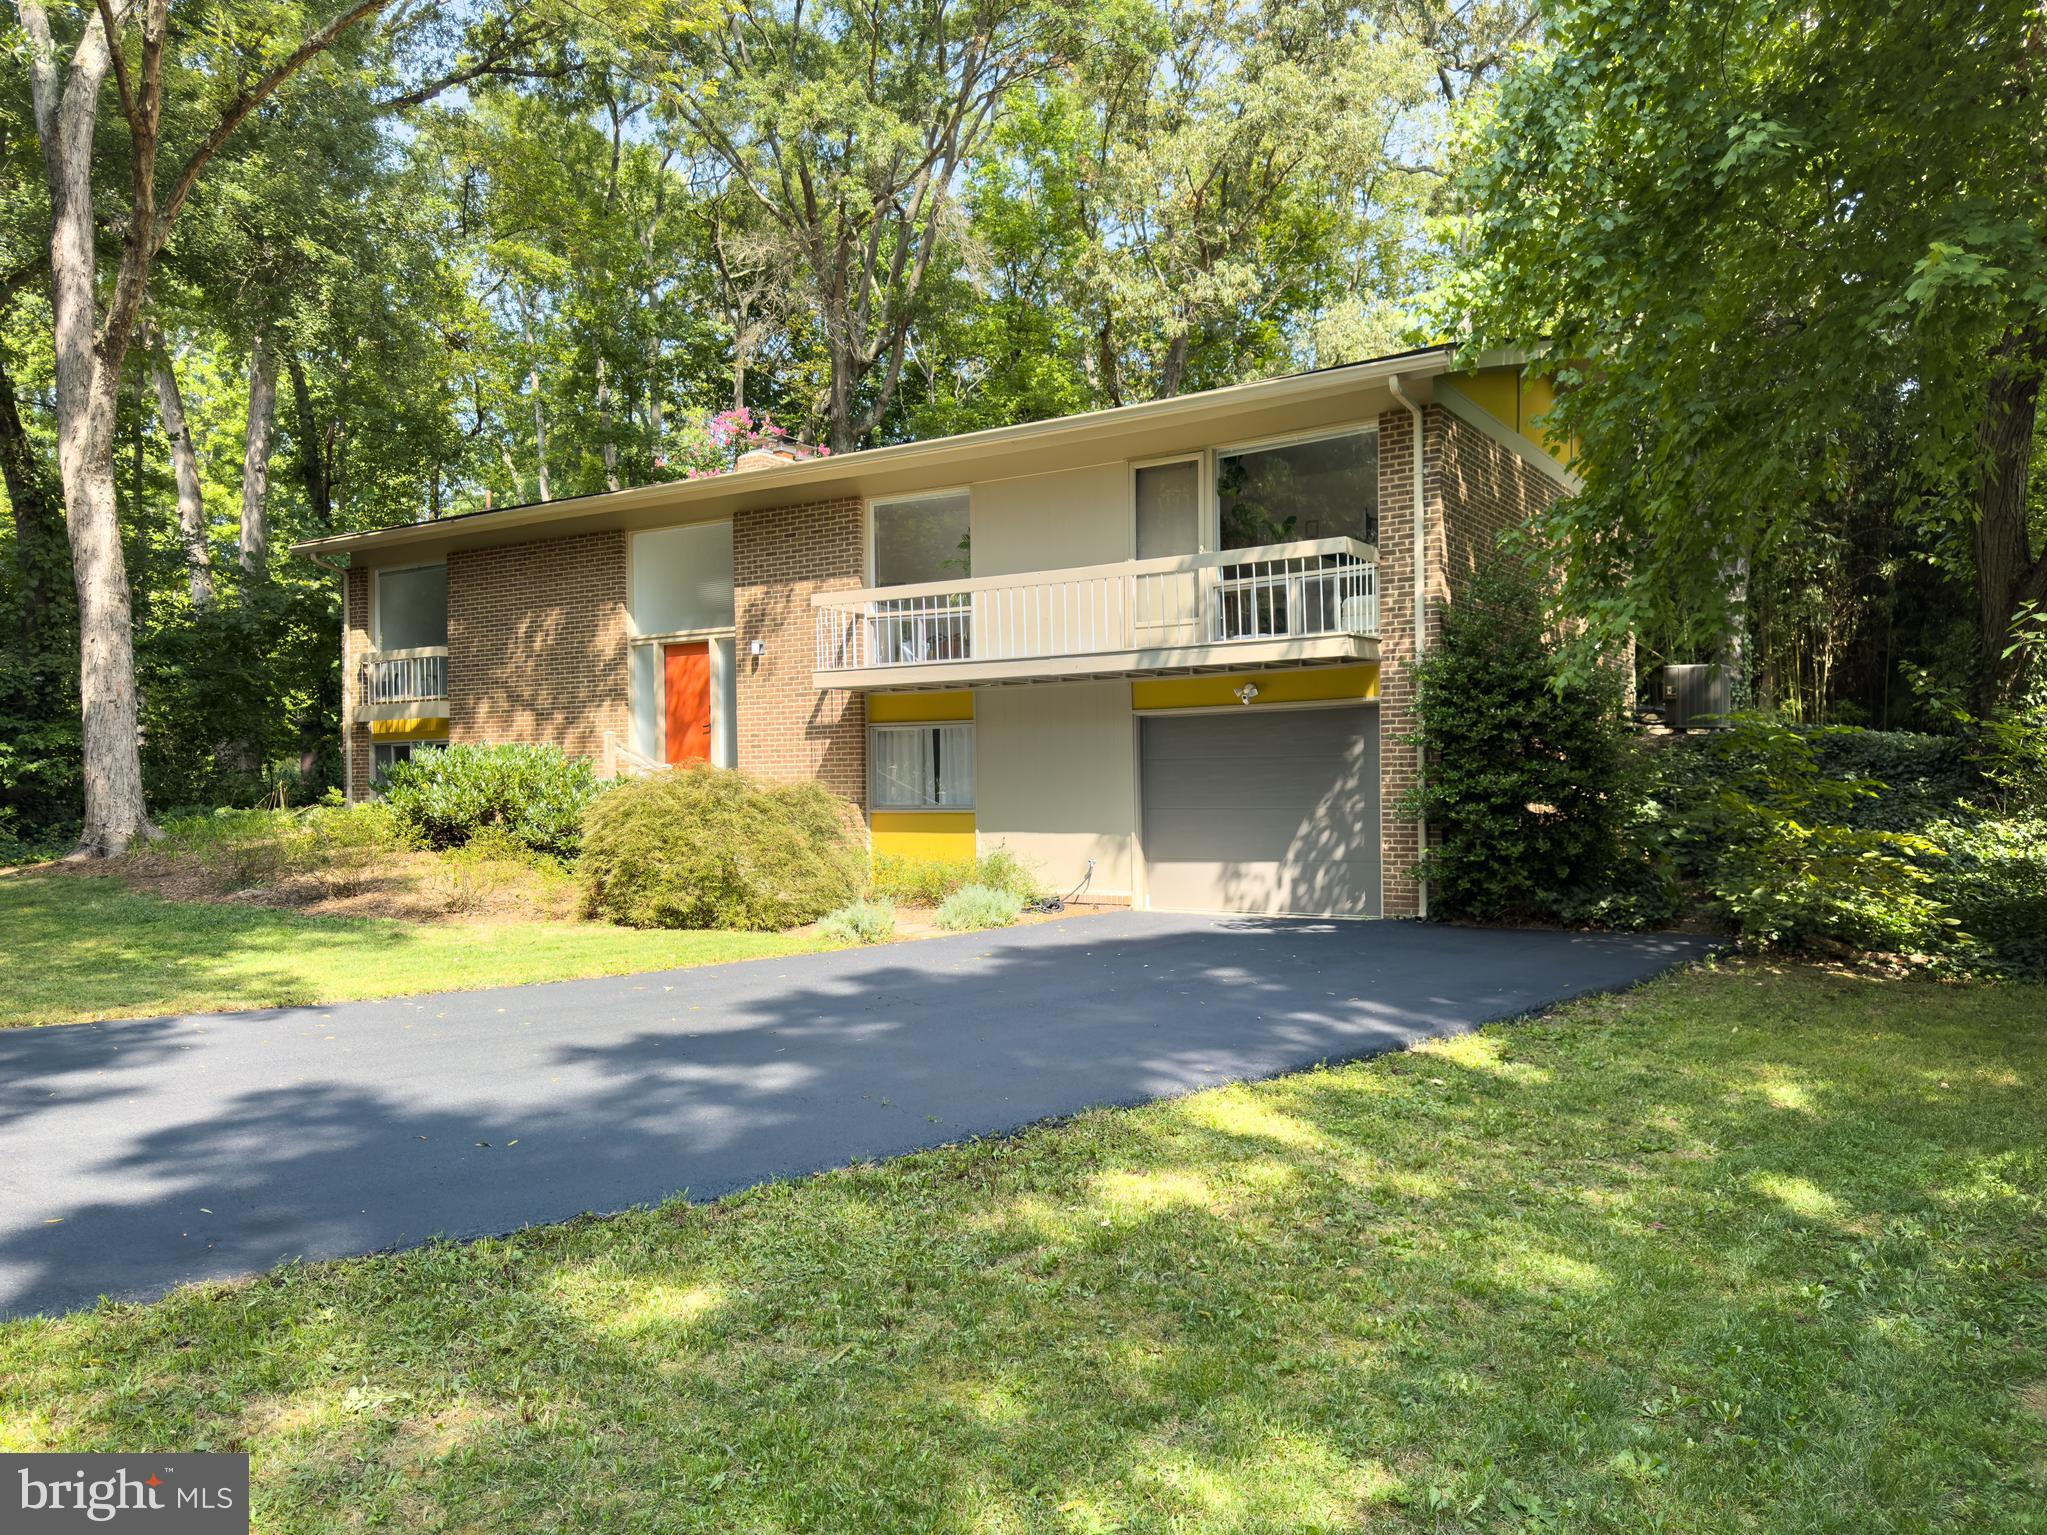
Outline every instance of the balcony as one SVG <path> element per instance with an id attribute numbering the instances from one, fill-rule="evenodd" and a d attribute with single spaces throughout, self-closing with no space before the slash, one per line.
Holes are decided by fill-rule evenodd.
<path id="1" fill-rule="evenodd" d="M 367 652 L 360 658 L 355 686 L 355 716 L 358 721 L 444 717 L 447 713 L 447 646 L 432 646 L 407 649 Z"/>
<path id="2" fill-rule="evenodd" d="M 1375 548 L 1352 538 L 1330 539 L 1080 568 L 816 595 L 815 685 L 821 688 L 940 687 L 1013 680 L 1097 678 L 1212 669 L 1377 659 L 1378 610 Z"/>

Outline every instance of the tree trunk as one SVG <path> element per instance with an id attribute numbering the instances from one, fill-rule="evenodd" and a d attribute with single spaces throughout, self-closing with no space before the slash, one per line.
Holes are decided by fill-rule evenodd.
<path id="1" fill-rule="evenodd" d="M 11 507 L 15 537 L 15 555 L 23 590 L 22 625 L 24 638 L 34 640 L 52 619 L 55 595 L 62 568 L 63 519 L 42 460 L 21 421 L 17 396 L 4 357 L 0 357 L 0 485 L 4 485 Z"/>
<path id="2" fill-rule="evenodd" d="M 2027 492 L 2041 379 L 2035 367 L 2021 365 L 2003 367 L 1992 380 L 1978 436 L 1983 462 L 1974 539 L 1983 684 L 1980 705 L 1985 714 L 2006 701 L 2025 669 L 2026 651 L 2014 645 L 2013 622 L 2024 602 L 2047 602 L 2047 553 L 2036 559 L 2031 549 L 2027 519 Z M 2032 351 L 2040 342 L 2031 338 L 2004 350 Z"/>
<path id="3" fill-rule="evenodd" d="M 176 488 L 180 536 L 186 552 L 190 600 L 195 609 L 210 607 L 214 597 L 210 555 L 206 533 L 200 470 L 171 356 L 161 337 L 152 333 L 144 341 L 153 373 L 160 415 L 170 445 Z"/>
<path id="4" fill-rule="evenodd" d="M 267 496 L 276 404 L 276 377 L 267 334 L 259 329 L 253 341 L 249 369 L 249 395 L 242 480 L 240 539 L 240 561 L 243 572 L 260 578 L 267 573 L 268 551 Z"/>
<path id="5" fill-rule="evenodd" d="M 1184 333 L 1173 337 L 1168 346 L 1158 385 L 1156 398 L 1168 398 L 1177 396 L 1182 388 L 1189 351 L 1189 341 Z"/>
<path id="6" fill-rule="evenodd" d="M 309 508 L 321 527 L 332 527 L 332 491 L 324 445 L 315 417 L 308 383 L 301 359 L 295 351 L 286 351 L 286 364 L 292 387 L 294 406 L 294 435 L 297 461 Z"/>
<path id="7" fill-rule="evenodd" d="M 79 609 L 85 827 L 75 856 L 117 856 L 137 838 L 156 835 L 146 813 L 141 772 L 130 594 L 117 512 L 114 459 L 118 389 L 133 318 L 146 278 L 146 259 L 127 251 L 105 335 L 98 334 L 92 158 L 98 103 L 110 64 L 108 40 L 98 17 L 89 18 L 68 70 L 58 63 L 43 8 L 22 0 L 23 27 L 32 35 L 31 71 L 37 121 L 51 200 L 51 296 L 58 425 L 58 456 Z M 153 163 L 153 142 L 135 147 Z M 153 225 L 154 206 L 134 210 Z M 128 237 L 147 242 L 147 228 Z"/>
<path id="8" fill-rule="evenodd" d="M 612 393 L 605 359 L 600 355 L 596 360 L 597 404 L 602 440 L 600 451 L 608 491 L 618 491 L 621 487 L 618 472 L 618 448 L 615 438 L 615 423 L 613 418 Z"/>

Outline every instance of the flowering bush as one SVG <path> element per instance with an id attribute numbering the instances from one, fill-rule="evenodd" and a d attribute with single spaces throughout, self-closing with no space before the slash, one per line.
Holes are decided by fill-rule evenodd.
<path id="1" fill-rule="evenodd" d="M 682 429 L 664 467 L 685 479 L 700 479 L 731 472 L 739 456 L 760 448 L 792 448 L 804 457 L 829 456 L 830 449 L 799 444 L 764 412 L 757 413 L 743 406 L 716 413 Z"/>

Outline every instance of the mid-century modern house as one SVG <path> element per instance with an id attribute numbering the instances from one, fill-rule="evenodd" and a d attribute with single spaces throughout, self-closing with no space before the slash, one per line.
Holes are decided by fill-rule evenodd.
<path id="1" fill-rule="evenodd" d="M 1508 527 L 1575 484 L 1538 424 L 1551 396 L 1521 358 L 1455 372 L 1450 348 L 1431 348 L 1343 367 L 1042 422 L 827 457 L 755 452 L 728 474 L 313 540 L 295 550 L 345 569 L 344 659 L 348 794 L 368 796 L 382 767 L 425 746 L 453 742 L 552 742 L 614 774 L 703 761 L 776 779 L 813 778 L 859 807 L 876 850 L 936 858 L 1009 847 L 1053 889 L 1159 909 L 1358 916 L 1416 914 L 1418 828 L 1386 813 L 1417 769 L 1409 733 L 1413 665 L 1444 602 Z"/>

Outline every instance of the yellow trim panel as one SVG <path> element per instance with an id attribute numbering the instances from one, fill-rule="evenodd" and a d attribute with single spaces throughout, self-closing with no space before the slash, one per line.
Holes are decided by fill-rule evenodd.
<path id="1" fill-rule="evenodd" d="M 954 691 L 917 693 L 872 693 L 868 696 L 867 716 L 870 723 L 920 723 L 974 719 L 972 691 Z"/>
<path id="2" fill-rule="evenodd" d="M 1133 710 L 1143 711 L 1244 706 L 1236 691 L 1247 684 L 1257 689 L 1248 707 L 1278 704 L 1352 700 L 1376 700 L 1379 694 L 1379 667 L 1374 663 L 1279 671 L 1144 679 L 1131 683 Z"/>
<path id="3" fill-rule="evenodd" d="M 870 818 L 872 852 L 922 860 L 956 860 L 976 856 L 976 821 L 973 812 L 885 812 L 874 812 Z"/>
<path id="4" fill-rule="evenodd" d="M 388 739 L 445 739 L 449 733 L 449 720 L 445 717 L 401 719 L 378 719 L 370 721 L 370 731 L 373 737 Z"/>

